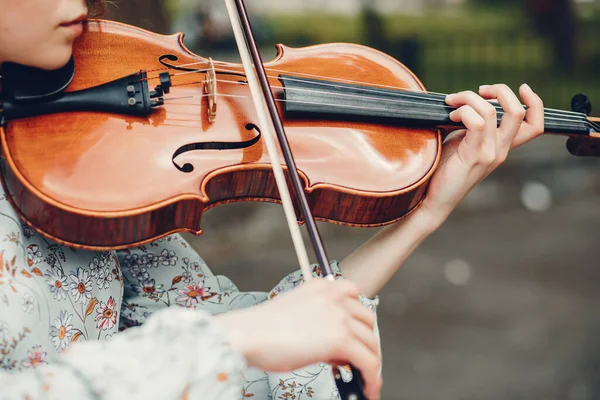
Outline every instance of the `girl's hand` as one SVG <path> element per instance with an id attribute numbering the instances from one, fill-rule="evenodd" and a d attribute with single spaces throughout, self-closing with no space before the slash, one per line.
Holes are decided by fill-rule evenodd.
<path id="1" fill-rule="evenodd" d="M 395 274 L 408 257 L 422 242 L 425 238 L 439 227 L 470 191 L 504 161 L 510 149 L 523 144 L 542 134 L 544 127 L 543 102 L 526 84 L 520 88 L 520 94 L 528 109 L 525 122 L 525 109 L 512 91 L 506 85 L 481 86 L 479 96 L 472 92 L 463 92 L 448 96 L 445 102 L 456 109 L 450 116 L 453 121 L 462 123 L 466 128 L 452 133 L 445 141 L 439 166 L 431 179 L 426 196 L 419 208 L 407 218 L 382 230 L 374 237 L 343 260 L 340 265 L 345 279 L 357 283 L 363 296 L 374 297 Z M 505 112 L 498 128 L 496 108 L 485 99 L 497 101 Z"/>
<path id="2" fill-rule="evenodd" d="M 462 122 L 466 128 L 452 133 L 445 142 L 439 167 L 431 180 L 427 195 L 420 209 L 434 217 L 436 224 L 441 223 L 475 186 L 485 178 L 505 160 L 510 149 L 521 145 L 541 135 L 544 130 L 544 108 L 542 100 L 533 92 L 529 86 L 524 84 L 520 89 L 521 98 L 529 108 L 527 113 L 515 94 L 505 85 L 481 86 L 479 95 L 468 91 L 450 95 L 446 99 L 447 104 L 458 109 L 451 113 L 451 119 L 455 122 Z M 495 100 L 499 103 L 505 113 L 498 128 L 496 108 L 484 99 Z M 526 115 L 528 121 L 523 121 Z"/>
<path id="3" fill-rule="evenodd" d="M 365 391 L 368 399 L 379 399 L 382 383 L 380 375 L 381 360 L 378 338 L 374 332 L 375 316 L 359 302 L 357 285 L 345 280 L 330 281 L 323 279 L 315 279 L 289 292 L 278 295 L 275 299 L 254 307 L 221 315 L 218 318 L 230 333 L 232 345 L 243 353 L 249 365 L 268 371 L 277 372 L 286 372 L 321 362 L 337 365 L 353 364 L 362 374 L 365 384 Z"/>

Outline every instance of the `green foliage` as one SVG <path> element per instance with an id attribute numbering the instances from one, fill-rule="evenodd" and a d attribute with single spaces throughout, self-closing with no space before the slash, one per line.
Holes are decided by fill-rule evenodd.
<path id="1" fill-rule="evenodd" d="M 518 5 L 520 6 L 524 4 L 524 0 L 500 0 L 502 1 L 494 0 L 470 0 L 470 3 L 476 6 L 489 8 L 498 7 L 499 5 L 504 6 L 513 6 Z"/>
<path id="2" fill-rule="evenodd" d="M 596 110 L 600 110 L 600 75 L 595 70 L 600 61 L 600 38 L 594 33 L 598 23 L 598 15 L 590 12 L 583 17 L 579 66 L 574 76 L 565 76 L 555 73 L 552 68 L 552 54 L 549 44 L 529 30 L 525 15 L 517 8 L 504 6 L 495 8 L 471 7 L 466 12 L 454 13 L 428 13 L 422 16 L 392 15 L 382 16 L 389 41 L 396 43 L 403 38 L 413 38 L 418 41 L 420 49 L 420 67 L 416 73 L 429 90 L 446 93 L 462 90 L 477 90 L 479 85 L 502 82 L 517 90 L 522 83 L 527 82 L 540 94 L 549 107 L 569 109 L 571 96 L 585 91 L 591 98 Z M 274 16 L 268 17 L 276 42 L 292 46 L 297 46 L 331 42 L 346 42 L 366 44 L 361 16 L 319 15 Z M 402 61 L 403 54 L 393 54 L 393 49 L 390 54 Z"/>
<path id="3" fill-rule="evenodd" d="M 429 13 L 425 16 L 387 15 L 382 17 L 385 25 L 386 32 L 390 37 L 409 36 L 417 36 L 429 38 L 464 35 L 481 34 L 484 30 L 492 35 L 498 32 L 503 32 L 523 25 L 523 17 L 510 12 L 501 13 L 479 12 L 475 14 L 463 14 L 449 15 L 441 13 L 433 15 Z M 296 15 L 288 15 L 266 16 L 267 20 L 273 27 L 274 37 L 283 42 L 298 42 L 298 37 L 312 43 L 335 41 L 361 42 L 363 38 L 363 27 L 360 15 L 353 16 L 320 14 L 300 14 Z"/>

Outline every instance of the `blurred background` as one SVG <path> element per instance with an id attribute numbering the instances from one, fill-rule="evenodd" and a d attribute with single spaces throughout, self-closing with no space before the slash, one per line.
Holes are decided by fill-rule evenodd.
<path id="1" fill-rule="evenodd" d="M 380 295 L 379 317 L 384 351 L 384 399 L 558 399 L 577 400 L 600 399 L 600 261 L 600 160 L 571 157 L 565 149 L 565 138 L 547 136 L 514 151 L 507 162 L 471 193 L 446 223 L 414 253 Z M 480 84 L 506 83 L 516 90 L 525 81 L 542 96 L 547 107 L 569 110 L 572 96 L 586 92 L 593 104 L 592 115 L 600 116 L 600 1 L 594 0 L 246 0 L 265 61 L 273 57 L 275 43 L 297 46 L 343 41 L 369 45 L 390 54 L 410 67 L 430 91 L 445 93 L 467 89 L 476 90 Z M 229 275 L 242 290 L 268 290 L 298 266 L 280 205 L 269 204 L 237 204 L 210 210 L 203 219 L 204 235 L 198 238 L 187 236 L 216 273 Z M 222 0 L 114 0 L 106 16 L 161 33 L 185 32 L 187 46 L 197 54 L 219 60 L 238 61 L 237 52 Z M 319 224 L 331 258 L 342 259 L 377 231 L 373 229 L 358 229 Z"/>

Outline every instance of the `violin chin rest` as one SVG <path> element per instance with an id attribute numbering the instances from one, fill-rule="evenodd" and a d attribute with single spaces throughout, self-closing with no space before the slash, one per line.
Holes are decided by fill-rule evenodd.
<path id="1" fill-rule="evenodd" d="M 73 80 L 75 73 L 75 66 L 74 59 L 72 56 L 68 63 L 64 66 L 55 70 L 46 70 L 9 62 L 2 65 L 3 89 L 3 97 L 19 103 L 46 101 L 63 93 Z"/>

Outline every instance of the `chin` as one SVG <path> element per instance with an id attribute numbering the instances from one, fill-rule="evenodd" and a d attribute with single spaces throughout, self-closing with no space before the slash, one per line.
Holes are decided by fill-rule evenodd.
<path id="1" fill-rule="evenodd" d="M 27 57 L 20 61 L 16 61 L 17 63 L 41 69 L 50 70 L 56 70 L 66 65 L 72 56 L 72 46 L 62 46 L 60 47 L 56 47 L 45 49 L 45 51 L 37 53 L 38 54 L 32 53 L 32 57 Z"/>
<path id="2" fill-rule="evenodd" d="M 39 63 L 38 68 L 49 70 L 55 70 L 60 68 L 66 65 L 70 59 L 72 55 L 72 51 L 69 47 L 68 51 L 64 51 L 60 53 L 55 53 L 43 60 L 40 60 L 40 65 Z"/>

